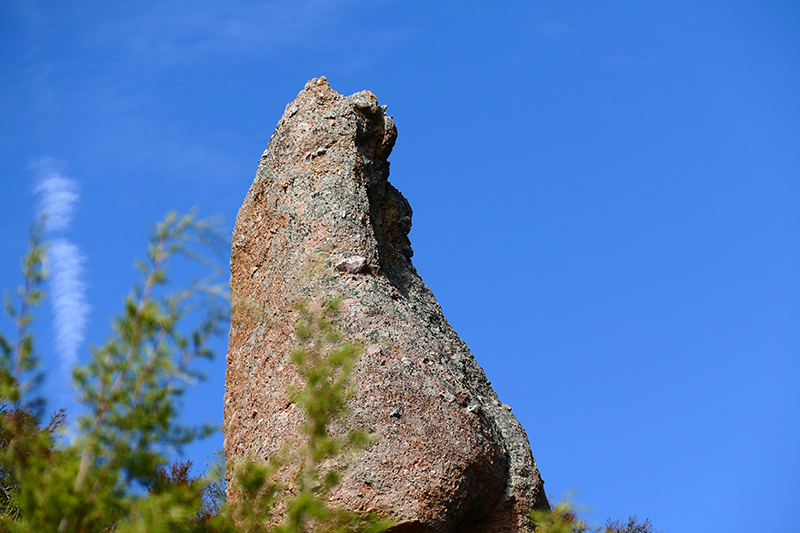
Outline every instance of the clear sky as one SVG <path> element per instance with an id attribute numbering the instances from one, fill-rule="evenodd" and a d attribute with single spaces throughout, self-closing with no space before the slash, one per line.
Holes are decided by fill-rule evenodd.
<path id="1" fill-rule="evenodd" d="M 58 202 L 65 218 L 48 233 L 54 243 L 52 298 L 39 313 L 40 344 L 50 376 L 47 388 L 54 406 L 72 406 L 64 366 L 86 358 L 88 344 L 100 344 L 134 279 L 133 260 L 144 252 L 148 225 L 172 209 L 222 213 L 230 230 L 276 122 L 307 80 L 324 74 L 339 93 L 372 90 L 393 115 L 399 131 L 390 178 L 415 209 L 411 236 L 416 267 L 498 391 L 525 426 L 548 492 L 557 498 L 574 487 L 574 500 L 597 510 L 596 521 L 635 513 L 669 532 L 799 531 L 800 485 L 800 3 L 788 1 L 516 2 L 433 1 L 187 1 L 5 0 L 0 8 L 0 286 L 15 287 L 29 222 L 43 198 Z M 222 422 L 225 345 L 222 341 L 208 381 L 185 399 L 186 419 Z M 220 434 L 188 451 L 197 464 L 223 441 Z"/>

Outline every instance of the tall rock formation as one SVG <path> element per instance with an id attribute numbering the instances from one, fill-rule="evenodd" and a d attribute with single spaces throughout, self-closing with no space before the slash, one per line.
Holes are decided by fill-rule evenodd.
<path id="1" fill-rule="evenodd" d="M 330 499 L 354 510 L 374 510 L 399 520 L 394 532 L 523 532 L 523 509 L 547 506 L 542 482 L 523 427 L 499 399 L 466 345 L 448 323 L 434 297 L 412 265 L 409 235 L 412 211 L 404 196 L 388 182 L 388 158 L 397 136 L 394 122 L 372 93 L 365 91 L 345 97 L 333 90 L 324 77 L 310 80 L 294 101 L 288 105 L 260 161 L 257 174 L 238 215 L 233 236 L 231 270 L 232 322 L 226 374 L 225 449 L 228 459 L 245 456 L 267 458 L 298 433 L 303 414 L 287 400 L 286 385 L 299 383 L 289 353 L 294 343 L 295 302 L 338 294 L 344 298 L 338 325 L 348 337 L 367 346 L 352 375 L 354 392 L 345 426 L 375 433 L 379 439 L 352 459 L 341 474 L 342 482 Z"/>

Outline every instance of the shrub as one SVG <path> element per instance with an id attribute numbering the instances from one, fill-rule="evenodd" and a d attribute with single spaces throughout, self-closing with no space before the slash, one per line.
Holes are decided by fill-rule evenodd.
<path id="1" fill-rule="evenodd" d="M 653 525 L 648 518 L 643 523 L 634 515 L 630 517 L 626 523 L 619 520 L 613 521 L 610 517 L 606 522 L 605 526 L 601 528 L 592 528 L 583 520 L 579 518 L 577 507 L 566 499 L 547 510 L 534 510 L 529 512 L 528 516 L 532 523 L 531 533 L 662 533 L 653 529 Z"/>
<path id="2" fill-rule="evenodd" d="M 112 323 L 113 332 L 102 346 L 92 349 L 87 364 L 74 370 L 74 382 L 87 412 L 78 418 L 77 436 L 68 444 L 58 444 L 56 437 L 65 422 L 64 411 L 57 412 L 45 426 L 41 422 L 42 399 L 35 394 L 41 375 L 30 327 L 33 307 L 43 299 L 45 245 L 36 226 L 32 232 L 30 250 L 23 260 L 23 286 L 18 292 L 19 308 L 7 298 L 6 311 L 17 324 L 17 343 L 0 336 L 0 531 L 18 532 L 208 532 L 383 531 L 390 523 L 373 515 L 362 515 L 328 507 L 325 497 L 338 480 L 334 472 L 319 473 L 320 462 L 369 442 L 363 434 L 354 431 L 341 440 L 328 435 L 329 422 L 344 413 L 349 372 L 358 354 L 356 347 L 343 341 L 329 319 L 335 311 L 335 302 L 328 302 L 320 313 L 303 306 L 297 332 L 301 344 L 292 355 L 307 386 L 291 395 L 308 416 L 304 430 L 306 442 L 299 457 L 283 455 L 266 462 L 248 462 L 235 466 L 216 466 L 205 478 L 191 475 L 191 462 L 178 461 L 166 468 L 168 453 L 212 432 L 215 428 L 180 425 L 177 402 L 189 379 L 202 377 L 194 367 L 195 360 L 213 357 L 208 340 L 223 332 L 228 318 L 227 290 L 219 283 L 221 270 L 213 267 L 208 251 L 220 250 L 222 239 L 214 221 L 171 213 L 153 229 L 145 259 L 137 262 L 143 278 L 124 301 L 123 311 Z M 210 269 L 207 277 L 167 291 L 168 264 L 179 255 Z M 290 458 L 299 461 L 292 495 L 272 480 L 272 474 Z M 224 499 L 224 479 L 226 467 L 240 497 L 230 506 Z M 285 517 L 281 525 L 271 525 L 278 498 L 284 497 Z"/>

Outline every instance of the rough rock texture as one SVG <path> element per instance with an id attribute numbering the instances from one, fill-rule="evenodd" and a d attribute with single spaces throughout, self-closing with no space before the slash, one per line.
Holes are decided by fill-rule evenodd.
<path id="1" fill-rule="evenodd" d="M 353 372 L 354 393 L 345 426 L 375 432 L 380 439 L 355 457 L 342 473 L 342 483 L 331 499 L 355 510 L 376 510 L 400 521 L 394 532 L 523 532 L 522 509 L 547 506 L 542 483 L 524 429 L 497 396 L 472 354 L 444 317 L 439 305 L 412 265 L 409 235 L 412 211 L 406 199 L 388 181 L 388 158 L 397 136 L 394 121 L 368 90 L 345 97 L 331 89 L 325 78 L 311 79 L 295 101 L 288 105 L 260 161 L 258 172 L 235 222 L 231 263 L 232 323 L 226 375 L 225 450 L 228 457 L 268 457 L 297 432 L 302 415 L 287 399 L 286 386 L 299 381 L 288 354 L 294 342 L 295 301 L 339 294 L 344 297 L 338 325 L 349 338 L 361 341 L 367 349 Z"/>

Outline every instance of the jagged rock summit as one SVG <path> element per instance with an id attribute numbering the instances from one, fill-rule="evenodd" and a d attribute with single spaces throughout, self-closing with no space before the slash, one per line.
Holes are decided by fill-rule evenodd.
<path id="1" fill-rule="evenodd" d="M 303 415 L 287 398 L 286 385 L 299 383 L 289 352 L 294 344 L 295 303 L 339 294 L 343 299 L 338 325 L 348 337 L 368 347 L 351 375 L 354 392 L 345 426 L 374 432 L 379 439 L 350 460 L 331 499 L 353 510 L 375 510 L 399 521 L 393 532 L 524 532 L 523 509 L 547 506 L 543 485 L 525 432 L 507 405 L 501 403 L 474 357 L 446 320 L 439 305 L 411 263 L 410 231 L 412 210 L 404 196 L 388 182 L 390 154 L 397 134 L 394 122 L 371 92 L 363 91 L 346 97 L 334 91 L 324 77 L 310 80 L 285 111 L 260 161 L 256 177 L 238 214 L 234 231 L 231 264 L 232 316 L 226 378 L 226 399 L 224 415 L 225 450 L 228 457 L 268 457 L 297 434 Z"/>

